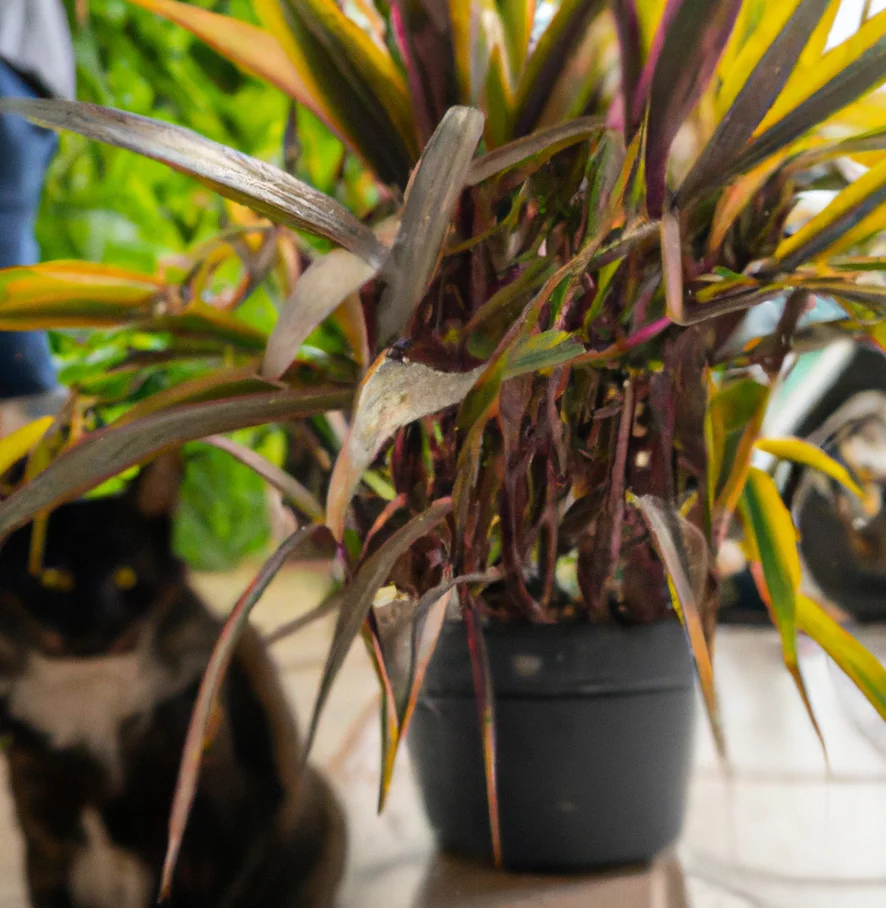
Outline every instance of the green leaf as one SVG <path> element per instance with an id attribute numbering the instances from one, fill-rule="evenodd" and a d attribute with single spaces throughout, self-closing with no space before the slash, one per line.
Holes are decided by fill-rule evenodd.
<path id="1" fill-rule="evenodd" d="M 218 370 L 179 382 L 163 390 L 157 392 L 136 403 L 111 425 L 116 429 L 161 411 L 185 404 L 194 404 L 207 401 L 236 398 L 251 394 L 271 391 L 274 386 L 257 376 L 255 361 L 245 366 Z"/>
<path id="2" fill-rule="evenodd" d="M 487 70 L 485 86 L 485 107 L 486 119 L 484 135 L 487 147 L 496 148 L 505 143 L 510 133 L 510 125 L 513 112 L 513 97 L 507 71 L 507 63 L 500 45 L 496 45 L 492 49 Z"/>
<path id="3" fill-rule="evenodd" d="M 508 359 L 506 378 L 511 378 L 528 373 L 541 371 L 568 363 L 586 352 L 584 347 L 576 338 L 565 331 L 549 330 L 527 338 L 520 343 Z"/>
<path id="4" fill-rule="evenodd" d="M 70 500 L 126 469 L 189 441 L 246 427 L 336 410 L 347 406 L 351 398 L 350 390 L 337 388 L 310 388 L 259 394 L 183 406 L 146 417 L 119 428 L 112 427 L 92 433 L 67 450 L 30 482 L 0 503 L 0 536 L 24 524 L 36 514 Z"/>
<path id="5" fill-rule="evenodd" d="M 44 127 L 69 131 L 158 160 L 192 176 L 227 198 L 247 206 L 274 221 L 327 238 L 360 256 L 371 265 L 379 266 L 387 253 L 370 231 L 336 201 L 275 167 L 207 139 L 187 129 L 144 117 L 94 105 L 58 100 L 3 98 L 0 102 L 0 112 L 17 113 Z"/>
<path id="6" fill-rule="evenodd" d="M 734 383 L 720 391 L 711 398 L 708 410 L 712 423 L 721 426 L 723 447 L 719 457 L 709 460 L 713 511 L 721 517 L 731 515 L 737 506 L 750 468 L 754 445 L 758 437 L 770 396 L 770 387 L 750 379 Z"/>
<path id="7" fill-rule="evenodd" d="M 422 513 L 414 517 L 380 546 L 378 550 L 363 563 L 350 583 L 344 589 L 343 600 L 323 671 L 309 726 L 305 748 L 306 759 L 314 740 L 320 717 L 335 678 L 351 646 L 366 618 L 376 595 L 386 581 L 397 559 L 416 542 L 437 526 L 451 510 L 451 499 L 439 499 Z"/>
<path id="8" fill-rule="evenodd" d="M 536 10 L 536 0 L 497 0 L 499 11 L 507 42 L 508 58 L 510 62 L 511 74 L 516 75 L 522 72 L 529 50 Z"/>
<path id="9" fill-rule="evenodd" d="M 215 50 L 250 74 L 266 81 L 306 106 L 332 127 L 336 126 L 334 119 L 318 97 L 312 92 L 288 57 L 280 42 L 269 32 L 252 24 L 175 0 L 129 0 L 127 1 L 155 13 L 187 29 Z"/>
<path id="10" fill-rule="evenodd" d="M 279 491 L 295 506 L 315 522 L 324 523 L 325 513 L 322 505 L 310 491 L 295 478 L 254 450 L 223 435 L 214 435 L 204 438 L 203 442 L 220 449 L 251 469 Z"/>
<path id="11" fill-rule="evenodd" d="M 194 300 L 181 312 L 175 315 L 157 316 L 147 322 L 136 323 L 135 327 L 144 331 L 169 332 L 177 337 L 207 340 L 218 342 L 244 352 L 255 354 L 264 351 L 269 337 L 266 333 L 251 326 L 235 314 L 218 310 L 199 300 Z M 237 311 L 242 314 L 244 306 Z"/>
<path id="12" fill-rule="evenodd" d="M 397 236 L 380 276 L 386 287 L 379 304 L 377 320 L 377 342 L 385 346 L 404 328 L 424 294 L 437 266 L 446 234 L 465 184 L 474 152 L 482 134 L 484 118 L 478 110 L 464 107 L 453 107 L 448 110 L 429 141 L 411 178 Z"/>
<path id="13" fill-rule="evenodd" d="M 163 866 L 160 890 L 160 900 L 169 899 L 176 865 L 187 823 L 197 791 L 202 760 L 212 715 L 219 706 L 219 694 L 229 666 L 237 651 L 239 641 L 247 629 L 249 614 L 275 576 L 287 561 L 318 534 L 329 535 L 324 527 L 312 526 L 300 530 L 285 540 L 268 560 L 235 605 L 221 632 L 203 677 L 189 724 L 171 811 L 169 827 L 169 840 Z M 250 641 L 250 647 L 258 647 L 258 640 Z"/>

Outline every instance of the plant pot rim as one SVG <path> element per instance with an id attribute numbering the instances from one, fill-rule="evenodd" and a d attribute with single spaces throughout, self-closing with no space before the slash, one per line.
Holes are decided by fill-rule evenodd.
<path id="1" fill-rule="evenodd" d="M 686 689 L 694 684 L 691 656 L 682 626 L 674 617 L 644 625 L 625 626 L 575 622 L 541 625 L 528 622 L 503 622 L 494 620 L 484 623 L 483 629 L 495 696 L 538 698 L 573 696 L 625 695 L 669 689 Z M 444 623 L 434 656 L 428 668 L 423 687 L 424 697 L 474 697 L 473 678 L 463 622 L 451 617 Z"/>

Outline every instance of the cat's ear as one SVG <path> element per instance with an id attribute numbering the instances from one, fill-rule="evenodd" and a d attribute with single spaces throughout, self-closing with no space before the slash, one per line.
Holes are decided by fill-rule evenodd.
<path id="1" fill-rule="evenodd" d="M 139 474 L 130 486 L 129 493 L 139 513 L 148 518 L 172 516 L 177 508 L 183 473 L 183 466 L 180 452 L 176 451 L 161 455 L 151 462 L 143 466 Z"/>

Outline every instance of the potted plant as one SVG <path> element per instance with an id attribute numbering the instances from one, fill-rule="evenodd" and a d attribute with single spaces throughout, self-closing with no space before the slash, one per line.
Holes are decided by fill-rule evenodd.
<path id="1" fill-rule="evenodd" d="M 679 834 L 691 736 L 690 651 L 711 721 L 720 742 L 711 664 L 718 596 L 716 552 L 736 519 L 801 696 L 806 697 L 795 654 L 798 630 L 816 639 L 886 717 L 886 671 L 802 590 L 794 524 L 771 476 L 750 464 L 755 448 L 820 472 L 857 493 L 856 476 L 806 442 L 759 438 L 763 415 L 816 297 L 836 300 L 833 331 L 883 340 L 884 260 L 866 255 L 866 240 L 881 227 L 886 179 L 886 113 L 875 88 L 886 79 L 886 12 L 871 16 L 841 46 L 825 47 L 839 4 L 828 0 L 721 0 L 510 2 L 264 0 L 255 3 L 263 28 L 170 0 L 132 0 L 187 27 L 240 66 L 285 90 L 335 135 L 341 182 L 332 198 L 286 172 L 172 126 L 96 106 L 2 100 L 0 109 L 163 160 L 265 218 L 239 221 L 237 236 L 246 274 L 234 291 L 217 288 L 212 276 L 231 235 L 198 252 L 180 275 L 146 276 L 97 265 L 64 263 L 0 272 L 0 328 L 130 324 L 163 354 L 138 374 L 186 357 L 200 366 L 192 376 L 119 412 L 78 393 L 50 429 L 36 425 L 3 443 L 6 460 L 32 449 L 39 472 L 0 503 L 0 534 L 171 446 L 270 422 L 301 427 L 294 461 L 306 487 L 244 447 L 227 446 L 284 492 L 304 526 L 284 542 L 236 607 L 203 682 L 174 811 L 170 861 L 185 819 L 212 698 L 238 628 L 283 558 L 309 542 L 334 539 L 341 582 L 320 609 L 338 611 L 309 736 L 349 646 L 362 633 L 383 688 L 382 804 L 399 744 L 414 716 L 413 750 L 430 815 L 444 845 L 489 856 L 510 867 L 583 867 L 649 858 Z M 268 338 L 238 316 L 238 305 L 265 279 L 280 300 L 279 320 Z M 776 327 L 734 349 L 728 344 L 749 308 L 774 298 L 785 303 Z M 814 187 L 834 190 L 830 204 L 813 214 L 796 203 Z"/>

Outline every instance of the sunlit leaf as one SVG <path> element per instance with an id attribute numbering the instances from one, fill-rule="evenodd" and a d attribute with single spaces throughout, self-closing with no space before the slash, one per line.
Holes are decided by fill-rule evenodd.
<path id="1" fill-rule="evenodd" d="M 730 167 L 731 172 L 736 173 L 751 169 L 767 157 L 799 138 L 814 126 L 827 120 L 839 111 L 886 80 L 886 10 L 871 19 L 846 41 L 826 53 L 816 65 L 794 73 L 758 130 L 756 136 Z"/>
<path id="2" fill-rule="evenodd" d="M 775 155 L 762 163 L 752 170 L 742 175 L 723 191 L 718 201 L 714 214 L 707 246 L 713 250 L 720 249 L 728 232 L 743 211 L 767 182 L 783 163 L 783 155 Z"/>
<path id="3" fill-rule="evenodd" d="M 379 266 L 387 253 L 371 232 L 336 201 L 275 167 L 205 138 L 187 129 L 144 117 L 94 105 L 58 100 L 3 98 L 0 102 L 0 112 L 20 114 L 45 127 L 69 131 L 156 159 L 192 176 L 224 196 L 252 208 L 272 220 L 325 237 L 359 255 L 368 263 Z"/>
<path id="4" fill-rule="evenodd" d="M 287 561 L 308 542 L 315 544 L 317 535 L 329 534 L 324 527 L 312 526 L 300 530 L 284 541 L 267 561 L 235 605 L 222 630 L 202 679 L 187 732 L 169 823 L 169 840 L 163 866 L 160 894 L 161 899 L 168 899 L 171 894 L 176 863 L 192 806 L 198 789 L 200 769 L 212 713 L 219 707 L 219 696 L 228 667 L 235 656 L 240 639 L 247 629 L 249 614 L 275 576 Z M 250 645 L 258 646 L 257 640 Z"/>
<path id="5" fill-rule="evenodd" d="M 815 294 L 834 297 L 848 309 L 848 303 L 856 303 L 865 308 L 878 312 L 886 311 L 886 286 L 878 284 L 864 282 L 860 280 L 852 281 L 841 277 L 831 278 L 812 278 L 796 281 L 797 285 Z"/>
<path id="6" fill-rule="evenodd" d="M 46 416 L 35 420 L 17 429 L 0 439 L 0 475 L 4 474 L 8 469 L 28 454 L 45 434 L 54 421 L 52 416 Z"/>
<path id="7" fill-rule="evenodd" d="M 805 261 L 826 251 L 868 216 L 882 206 L 886 198 L 886 160 L 869 170 L 843 190 L 817 215 L 791 236 L 784 239 L 776 251 L 774 258 L 779 267 L 786 271 L 792 270 Z"/>
<path id="8" fill-rule="evenodd" d="M 796 615 L 798 628 L 815 640 L 854 683 L 884 720 L 886 720 L 886 667 L 857 640 L 835 621 L 819 605 L 803 594 L 798 594 Z"/>
<path id="9" fill-rule="evenodd" d="M 129 0 L 127 1 L 155 13 L 187 29 L 219 53 L 239 66 L 246 72 L 268 82 L 306 106 L 319 117 L 334 127 L 334 120 L 320 98 L 315 95 L 291 61 L 280 43 L 270 32 L 240 20 L 176 0 Z"/>
<path id="10" fill-rule="evenodd" d="M 397 125 L 410 116 L 410 107 L 393 113 L 369 87 L 364 73 L 373 71 L 373 79 L 386 80 L 384 54 L 367 35 L 357 38 L 353 29 L 359 28 L 351 20 L 342 21 L 343 14 L 331 0 L 254 0 L 254 6 L 265 28 L 276 37 L 313 96 L 331 113 L 337 134 L 372 168 L 383 182 L 403 185 L 416 154 L 410 148 L 411 136 L 401 133 Z M 373 57 L 367 57 L 363 39 L 374 44 Z M 389 83 L 384 93 L 395 90 Z"/>
<path id="11" fill-rule="evenodd" d="M 415 152 L 415 128 L 412 118 L 412 110 L 406 82 L 385 46 L 376 42 L 332 0 L 284 0 L 292 10 L 298 10 L 306 25 L 323 44 L 327 45 L 331 55 L 339 61 L 346 60 L 355 74 L 382 106 L 402 139 L 411 150 Z"/>
<path id="12" fill-rule="evenodd" d="M 767 601 L 780 634 L 785 665 L 795 682 L 808 714 L 825 752 L 824 741 L 812 708 L 798 662 L 797 645 L 797 598 L 802 578 L 796 531 L 789 511 L 782 499 L 772 477 L 756 467 L 751 466 L 741 499 L 741 509 L 745 531 L 752 543 L 755 561 L 759 563 Z"/>
<path id="13" fill-rule="evenodd" d="M 834 31 L 834 25 L 844 0 L 830 0 L 829 6 L 799 59 L 799 69 L 805 69 L 815 66 L 820 60 L 824 53 Z"/>
<path id="14" fill-rule="evenodd" d="M 480 35 L 480 4 L 472 0 L 440 0 L 448 6 L 455 69 L 458 81 L 460 101 L 465 104 L 475 104 L 478 99 L 478 78 L 482 77 L 478 70 L 479 56 L 482 46 Z"/>
<path id="15" fill-rule="evenodd" d="M 497 0 L 500 14 L 507 40 L 508 58 L 510 62 L 511 72 L 515 75 L 522 71 L 529 49 L 536 9 L 536 0 Z"/>
<path id="16" fill-rule="evenodd" d="M 371 607 L 376 594 L 386 581 L 397 559 L 419 539 L 435 528 L 451 510 L 451 499 L 439 499 L 421 514 L 414 517 L 380 546 L 361 566 L 352 580 L 345 588 L 343 599 L 319 686 L 309 726 L 305 749 L 306 757 L 314 740 L 321 714 L 336 676 Z"/>
<path id="17" fill-rule="evenodd" d="M 163 282 L 150 276 L 110 266 L 76 261 L 55 261 L 29 266 L 0 269 L 0 328 L 5 330 L 110 326 L 150 317 L 163 310 L 166 287 Z"/>
<path id="18" fill-rule="evenodd" d="M 844 466 L 829 456 L 820 448 L 800 438 L 765 438 L 756 440 L 755 447 L 761 451 L 783 460 L 809 467 L 833 479 L 860 498 L 864 498 L 863 491 Z"/>
<path id="19" fill-rule="evenodd" d="M 353 392 L 348 389 L 312 388 L 281 391 L 183 406 L 152 415 L 117 429 L 112 427 L 89 434 L 62 454 L 29 483 L 0 503 L 0 535 L 21 526 L 39 512 L 73 499 L 109 478 L 158 454 L 178 447 L 186 442 L 247 427 L 348 407 Z"/>
<path id="20" fill-rule="evenodd" d="M 383 443 L 401 426 L 460 402 L 465 396 L 483 370 L 482 366 L 465 373 L 439 371 L 421 363 L 391 357 L 388 352 L 383 352 L 367 373 L 359 390 L 349 433 L 336 462 L 330 482 L 327 501 L 327 522 L 336 537 L 341 538 L 348 505 L 365 469 L 369 466 Z"/>
<path id="21" fill-rule="evenodd" d="M 379 278 L 387 285 L 380 301 L 377 321 L 379 346 L 386 344 L 403 329 L 423 296 L 440 258 L 443 243 L 468 174 L 471 160 L 482 133 L 484 118 L 478 110 L 455 106 L 448 111 L 427 144 L 411 180 L 396 239 Z"/>
<path id="22" fill-rule="evenodd" d="M 697 161 L 681 186 L 677 198 L 677 205 L 683 205 L 698 191 L 711 185 L 727 168 L 730 161 L 746 143 L 762 120 L 787 82 L 803 49 L 832 0 L 788 0 L 779 7 L 795 7 L 788 18 L 782 19 L 784 8 L 764 17 L 762 24 L 738 58 L 736 64 L 728 74 L 722 92 L 730 97 L 729 105 Z M 771 41 L 767 46 L 761 42 Z"/>

